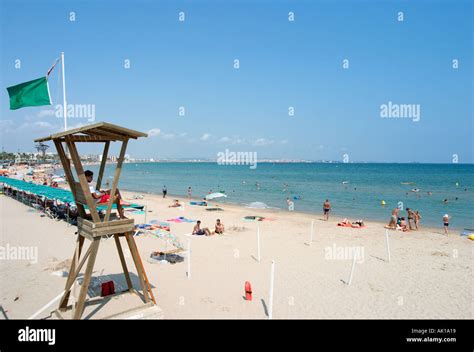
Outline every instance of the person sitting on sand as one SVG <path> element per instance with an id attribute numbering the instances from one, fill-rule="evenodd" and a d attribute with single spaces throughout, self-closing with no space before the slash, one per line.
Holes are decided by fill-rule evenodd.
<path id="1" fill-rule="evenodd" d="M 89 185 L 89 189 L 93 198 L 95 199 L 96 203 L 107 203 L 111 197 L 110 190 L 98 190 L 94 187 L 93 182 L 93 172 L 87 169 L 84 174 Z M 121 204 L 122 198 L 120 192 L 117 188 L 113 199 L 113 203 L 115 203 L 117 207 L 117 210 L 121 219 L 126 219 L 124 214 L 124 210 Z"/>
<path id="2" fill-rule="evenodd" d="M 448 235 L 448 229 L 450 217 L 448 214 L 446 214 L 443 216 L 443 220 L 444 230 L 445 235 Z"/>
<path id="3" fill-rule="evenodd" d="M 192 235 L 203 235 L 210 236 L 211 234 L 211 233 L 208 228 L 204 228 L 202 229 L 200 228 L 201 222 L 199 219 L 194 227 Z"/>
<path id="4" fill-rule="evenodd" d="M 221 219 L 217 219 L 216 222 L 215 226 L 215 230 L 214 233 L 216 234 L 223 235 L 224 233 L 224 224 L 219 220 Z"/>
<path id="5" fill-rule="evenodd" d="M 400 230 L 404 231 L 404 232 L 409 230 L 407 226 L 407 224 L 404 217 L 403 216 L 400 220 L 399 226 L 397 223 L 397 229 Z"/>
<path id="6" fill-rule="evenodd" d="M 168 206 L 171 207 L 181 207 L 181 205 L 178 199 L 175 199 L 172 205 Z"/>
<path id="7" fill-rule="evenodd" d="M 331 205 L 328 199 L 327 198 L 323 204 L 323 213 L 325 221 L 328 221 L 329 217 L 329 214 L 331 209 Z"/>

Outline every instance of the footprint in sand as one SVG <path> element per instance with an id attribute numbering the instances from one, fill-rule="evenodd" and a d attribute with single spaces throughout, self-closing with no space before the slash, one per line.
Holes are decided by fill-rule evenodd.
<path id="1" fill-rule="evenodd" d="M 206 303 L 214 303 L 212 299 L 209 297 L 205 297 L 201 299 L 201 302 Z"/>
<path id="2" fill-rule="evenodd" d="M 441 256 L 446 257 L 450 256 L 445 252 L 439 251 L 435 251 L 430 254 L 433 256 Z"/>

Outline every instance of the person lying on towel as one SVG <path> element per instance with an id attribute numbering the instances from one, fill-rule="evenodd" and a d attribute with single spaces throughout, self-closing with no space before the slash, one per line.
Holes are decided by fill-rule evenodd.
<path id="1" fill-rule="evenodd" d="M 170 208 L 173 207 L 181 207 L 181 205 L 179 201 L 180 200 L 175 199 L 173 202 L 173 204 L 169 206 Z"/>
<path id="2" fill-rule="evenodd" d="M 94 198 L 97 204 L 106 203 L 110 200 L 110 190 L 97 190 L 93 182 L 93 172 L 89 170 L 86 170 L 85 173 L 86 178 L 89 185 L 89 189 L 93 198 Z M 122 197 L 119 190 L 117 188 L 113 201 L 117 205 L 117 210 L 121 219 L 126 219 L 124 214 L 124 210 L 121 204 Z"/>

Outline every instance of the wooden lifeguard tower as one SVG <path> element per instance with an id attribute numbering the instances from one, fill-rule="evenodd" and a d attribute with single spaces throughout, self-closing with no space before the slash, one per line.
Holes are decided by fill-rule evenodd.
<path id="1" fill-rule="evenodd" d="M 121 142 L 121 148 L 110 193 L 113 196 L 116 192 L 127 146 L 129 140 L 147 136 L 146 134 L 104 122 L 100 122 L 34 140 L 38 142 L 53 141 L 59 156 L 69 185 L 79 211 L 77 241 L 63 295 L 56 313 L 58 317 L 63 318 L 62 314 L 70 310 L 72 319 L 80 319 L 83 313 L 93 270 L 101 239 L 105 237 L 114 237 L 120 260 L 127 284 L 128 290 L 115 294 L 118 295 L 125 292 L 137 294 L 145 302 L 145 306 L 153 307 L 156 303 L 133 236 L 134 226 L 134 219 L 118 219 L 116 214 L 112 213 L 113 203 L 113 197 L 111 196 L 104 214 L 99 213 L 96 207 L 96 202 L 92 197 L 80 158 L 75 143 L 104 143 L 104 147 L 97 182 L 96 189 L 100 190 L 106 164 L 109 148 L 111 142 Z M 124 237 L 129 247 L 131 256 L 135 265 L 142 292 L 141 296 L 133 287 L 119 237 Z M 87 260 L 87 263 L 80 291 L 75 305 L 68 306 L 71 289 Z M 85 239 L 91 240 L 90 246 L 81 258 L 82 250 Z M 77 177 L 77 182 L 74 176 L 71 160 Z M 69 151 L 70 159 L 65 151 Z M 142 304 L 140 308 L 144 308 Z"/>

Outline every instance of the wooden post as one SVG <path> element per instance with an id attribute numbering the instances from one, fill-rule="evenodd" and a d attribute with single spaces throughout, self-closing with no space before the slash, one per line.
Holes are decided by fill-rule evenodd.
<path id="1" fill-rule="evenodd" d="M 73 319 L 80 319 L 82 315 L 84 309 L 85 301 L 90 282 L 93 269 L 98 250 L 100 242 L 100 237 L 95 238 L 91 244 L 91 253 L 89 257 L 81 288 L 75 309 L 74 316 L 73 314 Z"/>
<path id="2" fill-rule="evenodd" d="M 76 264 L 77 266 L 76 259 L 80 257 L 84 241 L 84 237 L 78 234 L 77 237 L 75 250 L 73 255 L 73 259 L 70 266 L 68 276 L 65 287 L 64 293 L 59 305 L 59 309 L 65 309 L 68 303 L 70 292 L 70 288 L 74 282 L 76 278 L 74 274 L 76 270 Z"/>
<path id="3" fill-rule="evenodd" d="M 350 274 L 347 285 L 351 285 L 352 280 L 355 267 L 356 263 L 356 259 L 357 257 L 356 252 L 357 251 L 353 250 L 353 260 Z"/>
<path id="4" fill-rule="evenodd" d="M 191 242 L 189 239 L 187 242 L 187 276 L 189 280 L 191 277 Z"/>
<path id="5" fill-rule="evenodd" d="M 89 211 L 94 222 L 100 222 L 100 218 L 96 208 L 96 203 L 91 194 L 89 187 L 79 155 L 74 142 L 68 141 L 67 143 L 71 157 L 77 173 L 82 191 L 86 200 Z"/>
<path id="6" fill-rule="evenodd" d="M 114 234 L 114 237 L 122 267 L 124 274 L 126 278 L 127 286 L 130 291 L 133 287 L 130 277 L 126 262 L 124 256 L 121 244 L 120 243 L 120 239 L 118 234 Z"/>
<path id="7" fill-rule="evenodd" d="M 102 158 L 98 176 L 97 180 L 96 189 L 99 190 L 100 190 L 104 172 L 108 155 L 109 145 L 110 147 L 110 141 L 108 141 L 106 142 L 105 143 Z"/>
<path id="8" fill-rule="evenodd" d="M 271 266 L 270 281 L 269 301 L 269 303 L 268 316 L 270 320 L 273 318 L 273 303 L 274 287 L 275 267 L 275 260 L 272 260 Z"/>
<path id="9" fill-rule="evenodd" d="M 391 260 L 391 254 L 390 250 L 389 237 L 388 230 L 385 230 L 385 235 L 386 243 L 388 258 L 388 262 L 392 261 Z"/>
<path id="10" fill-rule="evenodd" d="M 131 255 L 136 267 L 139 280 L 141 288 L 143 292 L 145 303 L 148 303 L 150 300 L 148 288 L 145 282 L 144 275 L 144 270 L 140 259 L 139 258 L 139 254 L 135 243 L 133 237 L 130 233 L 126 233 L 125 236 L 126 239 L 130 249 Z"/>
<path id="11" fill-rule="evenodd" d="M 110 215 L 116 192 L 120 175 L 122 169 L 122 165 L 124 160 L 126 149 L 128 141 L 127 140 L 122 142 L 122 145 L 121 150 L 115 171 L 115 174 L 113 183 L 112 188 L 110 191 L 110 200 L 108 201 L 107 208 L 105 216 L 104 221 L 105 222 L 109 221 Z"/>
<path id="12" fill-rule="evenodd" d="M 257 261 L 260 262 L 261 260 L 261 256 L 260 239 L 260 228 L 258 224 L 257 225 Z"/>
<path id="13" fill-rule="evenodd" d="M 74 184 L 75 186 L 75 180 L 71 170 L 71 166 L 63 147 L 61 142 L 57 140 L 54 140 L 55 145 L 66 176 L 67 181 L 69 185 L 71 191 L 75 199 L 77 198 L 76 196 L 75 189 Z M 84 218 L 86 217 L 86 213 L 83 205 L 79 203 L 76 203 L 78 210 L 80 216 Z"/>

